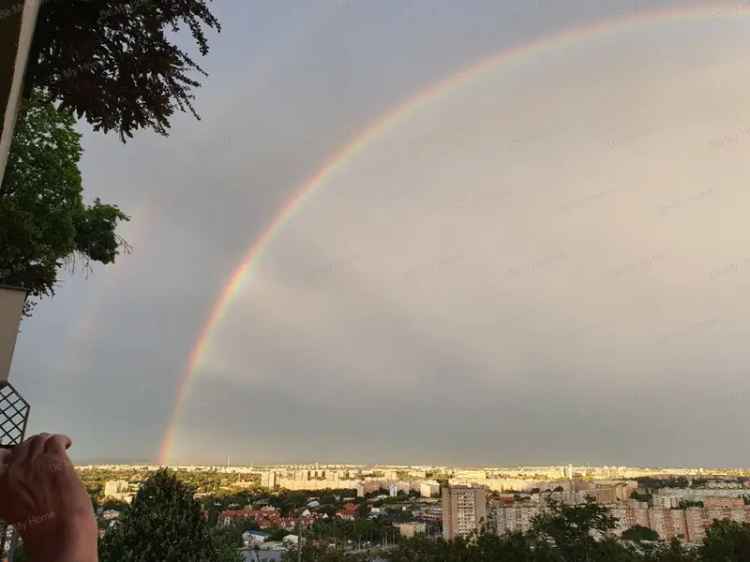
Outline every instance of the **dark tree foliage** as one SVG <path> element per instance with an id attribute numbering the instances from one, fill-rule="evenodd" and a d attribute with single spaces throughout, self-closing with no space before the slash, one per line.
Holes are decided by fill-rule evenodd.
<path id="1" fill-rule="evenodd" d="M 116 233 L 116 224 L 129 218 L 115 206 L 105 204 L 96 198 L 91 206 L 83 203 L 81 177 L 78 166 L 81 154 L 80 136 L 75 129 L 75 118 L 68 112 L 59 110 L 36 94 L 26 100 L 19 116 L 6 170 L 0 190 L 0 283 L 26 288 L 31 298 L 27 303 L 27 315 L 35 297 L 53 294 L 59 269 L 67 263 L 72 266 L 81 261 L 87 267 L 90 260 L 106 264 L 112 263 L 126 244 Z"/>
<path id="2" fill-rule="evenodd" d="M 750 561 L 750 525 L 726 520 L 713 522 L 701 547 L 683 545 L 675 538 L 668 545 L 662 542 L 646 545 L 629 546 L 611 535 L 599 535 L 600 531 L 611 529 L 611 522 L 602 511 L 603 507 L 588 504 L 583 506 L 557 506 L 553 512 L 537 519 L 529 533 L 518 533 L 501 536 L 484 534 L 450 542 L 420 538 L 403 541 L 397 548 L 383 556 L 390 562 L 746 562 Z"/>
<path id="3" fill-rule="evenodd" d="M 708 529 L 707 534 L 700 552 L 700 561 L 705 562 L 721 562 L 750 561 L 750 525 L 727 520 L 717 521 Z"/>
<path id="4" fill-rule="evenodd" d="M 325 544 L 311 545 L 303 547 L 303 560 L 306 562 L 369 562 L 370 557 L 363 555 L 348 553 L 340 549 L 333 548 Z M 297 551 L 293 549 L 283 555 L 282 562 L 297 562 Z M 251 556 L 250 560 L 254 560 Z"/>
<path id="5" fill-rule="evenodd" d="M 639 501 L 649 503 L 652 499 L 652 494 L 647 492 L 643 492 L 639 490 L 635 490 L 631 493 L 630 498 Z"/>
<path id="6" fill-rule="evenodd" d="M 392 542 L 394 535 L 398 532 L 391 523 L 382 520 L 358 519 L 353 521 L 339 520 L 335 516 L 327 520 L 317 520 L 305 535 L 315 540 L 322 539 L 332 539 L 338 541 L 346 541 L 379 543 L 389 537 Z"/>
<path id="7" fill-rule="evenodd" d="M 451 542 L 447 542 L 441 539 L 434 541 L 419 537 L 403 542 L 389 557 L 389 562 L 452 562 L 460 560 L 483 560 L 476 557 L 472 547 L 466 541 L 459 539 Z"/>
<path id="8" fill-rule="evenodd" d="M 639 542 L 644 541 L 656 541 L 660 539 L 657 532 L 649 528 L 638 525 L 636 525 L 623 532 L 621 538 L 624 540 Z"/>
<path id="9" fill-rule="evenodd" d="M 645 488 L 651 490 L 668 487 L 673 488 L 687 488 L 690 486 L 690 482 L 686 477 L 682 476 L 677 477 L 659 478 L 646 476 L 636 478 L 640 488 Z"/>
<path id="10" fill-rule="evenodd" d="M 42 4 L 31 51 L 27 73 L 27 87 L 41 89 L 55 102 L 87 120 L 96 130 L 117 131 L 123 141 L 139 129 L 151 128 L 161 134 L 166 134 L 175 110 L 188 111 L 198 118 L 192 103 L 194 88 L 201 85 L 189 76 L 192 72 L 207 75 L 190 55 L 171 41 L 170 35 L 185 26 L 189 29 L 201 55 L 206 55 L 209 49 L 206 34 L 207 29 L 220 30 L 220 24 L 210 11 L 205 0 L 49 0 Z"/>
<path id="11" fill-rule="evenodd" d="M 700 562 L 695 551 L 687 550 L 677 539 L 674 539 L 668 544 L 648 555 L 643 559 L 647 562 Z"/>
<path id="12" fill-rule="evenodd" d="M 237 551 L 217 542 L 218 535 L 213 537 L 202 514 L 200 505 L 193 497 L 193 489 L 176 478 L 172 472 L 164 469 L 155 473 L 143 483 L 130 508 L 115 527 L 109 530 L 100 544 L 100 562 L 232 562 L 240 560 Z"/>
<path id="13" fill-rule="evenodd" d="M 557 562 L 561 560 L 546 543 L 537 543 L 529 534 L 515 533 L 501 537 L 491 534 L 483 534 L 467 539 L 459 539 L 448 542 L 441 539 L 434 541 L 421 537 L 402 542 L 397 549 L 385 555 L 389 562 L 494 562 L 498 561 L 509 562 Z M 615 558 L 607 562 L 616 562 Z"/>
<path id="14" fill-rule="evenodd" d="M 678 509 L 686 509 L 692 507 L 704 507 L 704 502 L 699 500 L 681 500 L 678 505 Z"/>
<path id="15" fill-rule="evenodd" d="M 370 513 L 370 509 L 366 501 L 367 500 L 363 500 L 357 504 L 357 518 L 363 519 L 367 517 Z"/>
<path id="16" fill-rule="evenodd" d="M 591 559 L 593 553 L 601 549 L 601 545 L 607 542 L 598 540 L 607 535 L 616 525 L 616 519 L 610 515 L 609 509 L 590 500 L 584 504 L 576 505 L 567 505 L 554 502 L 550 503 L 550 511 L 535 518 L 532 533 L 539 543 L 552 545 L 555 551 L 560 554 L 563 560 L 573 560 L 576 552 L 587 559 Z"/>
<path id="17" fill-rule="evenodd" d="M 242 559 L 237 550 L 243 546 L 242 534 L 247 528 L 242 528 L 236 525 L 231 525 L 228 527 L 212 527 L 210 530 L 211 539 L 217 550 L 217 557 L 220 562 L 238 562 Z"/>

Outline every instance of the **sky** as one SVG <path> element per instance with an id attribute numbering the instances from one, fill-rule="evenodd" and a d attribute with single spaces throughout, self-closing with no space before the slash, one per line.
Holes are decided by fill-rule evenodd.
<path id="1" fill-rule="evenodd" d="M 745 3 L 593 0 L 493 1 L 489 2 L 325 0 L 304 3 L 219 0 L 212 4 L 224 30 L 209 37 L 212 52 L 200 62 L 209 73 L 195 100 L 202 120 L 177 115 L 169 138 L 143 131 L 126 144 L 82 126 L 84 154 L 81 164 L 86 195 L 117 203 L 133 218 L 121 231 L 134 249 L 111 266 L 64 274 L 55 298 L 43 301 L 22 326 L 10 379 L 33 404 L 29 430 L 71 434 L 76 462 L 147 461 L 218 463 L 346 462 L 479 465 L 558 464 L 750 466 L 744 429 L 750 421 L 748 324 L 750 172 L 749 10 Z M 207 337 L 193 369 L 189 357 L 233 272 L 263 235 L 265 240 Z M 347 155 L 292 208 L 288 203 L 337 153 Z"/>

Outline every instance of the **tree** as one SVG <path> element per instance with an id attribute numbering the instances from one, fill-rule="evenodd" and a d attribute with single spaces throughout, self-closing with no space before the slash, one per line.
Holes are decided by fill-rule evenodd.
<path id="1" fill-rule="evenodd" d="M 123 248 L 127 250 L 127 243 L 115 233 L 118 222 L 130 220 L 118 207 L 105 204 L 96 198 L 91 206 L 83 203 L 81 177 L 78 165 L 81 156 L 80 135 L 75 130 L 73 116 L 68 112 L 58 110 L 35 93 L 25 101 L 18 122 L 0 192 L 0 282 L 26 288 L 31 298 L 27 303 L 26 314 L 30 313 L 34 298 L 53 294 L 58 272 L 66 263 L 73 268 L 80 262 L 87 268 L 90 261 L 112 263 Z"/>
<path id="2" fill-rule="evenodd" d="M 699 562 L 693 552 L 689 551 L 682 546 L 678 539 L 673 538 L 669 545 L 666 545 L 658 549 L 648 558 L 647 557 L 648 562 Z"/>
<path id="3" fill-rule="evenodd" d="M 624 540 L 639 542 L 644 541 L 659 541 L 659 536 L 657 532 L 649 528 L 640 525 L 636 525 L 623 532 L 621 538 Z"/>
<path id="4" fill-rule="evenodd" d="M 370 511 L 367 501 L 363 499 L 363 500 L 358 503 L 357 510 L 357 517 L 361 519 L 365 518 L 369 515 Z"/>
<path id="5" fill-rule="evenodd" d="M 708 530 L 700 551 L 700 558 L 702 562 L 745 562 L 750 560 L 750 524 L 726 520 L 716 520 Z"/>
<path id="6" fill-rule="evenodd" d="M 340 549 L 337 549 L 325 544 L 319 545 L 303 545 L 303 554 L 305 562 L 365 562 L 365 557 L 349 554 Z M 296 562 L 298 558 L 296 550 L 291 550 L 282 557 L 283 562 Z"/>
<path id="7" fill-rule="evenodd" d="M 211 539 L 217 550 L 217 559 L 222 562 L 240 562 L 242 558 L 238 550 L 243 546 L 242 533 L 245 529 L 240 530 L 238 526 L 232 525 L 228 527 L 212 527 L 210 530 Z"/>
<path id="8" fill-rule="evenodd" d="M 285 529 L 281 527 L 273 527 L 265 530 L 269 535 L 267 540 L 272 541 L 280 541 L 286 536 L 291 533 Z"/>
<path id="9" fill-rule="evenodd" d="M 680 509 L 686 509 L 692 507 L 704 507 L 704 502 L 699 500 L 684 500 L 684 499 L 679 502 L 678 507 Z"/>
<path id="10" fill-rule="evenodd" d="M 186 52 L 171 42 L 169 35 L 184 26 L 189 29 L 201 55 L 205 56 L 209 50 L 206 34 L 207 29 L 220 30 L 220 24 L 207 7 L 207 0 L 68 0 L 43 2 L 31 48 L 26 80 L 28 90 L 39 89 L 44 91 L 50 101 L 59 102 L 61 108 L 73 111 L 79 118 L 83 117 L 97 130 L 118 132 L 123 142 L 138 129 L 150 128 L 166 136 L 174 110 L 190 111 L 198 119 L 193 103 L 192 89 L 201 85 L 187 75 L 191 72 L 206 73 Z"/>
<path id="11" fill-rule="evenodd" d="M 108 497 L 104 497 L 101 501 L 99 505 L 103 510 L 115 510 L 120 512 L 127 511 L 130 507 L 128 503 L 114 498 Z"/>
<path id="12" fill-rule="evenodd" d="M 625 559 L 626 549 L 614 541 L 603 540 L 616 525 L 616 518 L 612 517 L 607 508 L 596 503 L 590 497 L 586 503 L 578 505 L 566 505 L 551 501 L 549 511 L 535 518 L 530 534 L 541 548 L 550 544 L 563 561 L 586 561 L 598 559 L 616 560 L 614 553 L 621 559 Z M 605 551 L 607 556 L 601 556 Z"/>
<path id="13" fill-rule="evenodd" d="M 100 562 L 149 562 L 157 560 L 163 562 L 234 562 L 239 560 L 237 550 L 231 551 L 215 543 L 202 514 L 200 505 L 193 497 L 194 489 L 177 479 L 175 475 L 167 469 L 161 469 L 144 481 L 129 510 L 118 524 L 108 531 L 100 545 Z"/>
<path id="14" fill-rule="evenodd" d="M 631 493 L 630 498 L 637 501 L 649 503 L 652 499 L 652 495 L 647 492 L 642 492 L 639 490 L 635 490 Z"/>

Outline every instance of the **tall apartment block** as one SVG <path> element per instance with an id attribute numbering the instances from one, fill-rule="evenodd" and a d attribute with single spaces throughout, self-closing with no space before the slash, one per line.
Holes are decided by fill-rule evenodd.
<path id="1" fill-rule="evenodd" d="M 443 537 L 447 540 L 453 540 L 458 537 L 465 537 L 481 529 L 487 522 L 487 489 L 483 487 L 461 486 L 447 487 L 442 488 Z"/>

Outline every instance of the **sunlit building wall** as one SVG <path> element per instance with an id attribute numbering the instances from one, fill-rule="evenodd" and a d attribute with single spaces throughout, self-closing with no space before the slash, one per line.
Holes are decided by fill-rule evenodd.
<path id="1" fill-rule="evenodd" d="M 442 494 L 443 526 L 443 535 L 446 540 L 453 540 L 457 537 L 465 537 L 481 530 L 487 521 L 487 489 L 483 487 L 460 486 L 454 487 L 443 487 Z"/>

